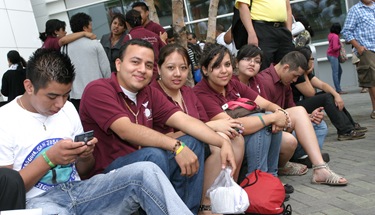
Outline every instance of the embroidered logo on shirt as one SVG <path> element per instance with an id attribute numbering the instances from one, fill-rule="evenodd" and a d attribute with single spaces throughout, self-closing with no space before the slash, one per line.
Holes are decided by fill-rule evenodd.
<path id="1" fill-rule="evenodd" d="M 141 105 L 145 108 L 144 113 L 145 117 L 148 119 L 150 119 L 152 117 L 152 113 L 151 109 L 150 109 L 147 107 L 149 103 L 149 101 L 146 102 Z"/>

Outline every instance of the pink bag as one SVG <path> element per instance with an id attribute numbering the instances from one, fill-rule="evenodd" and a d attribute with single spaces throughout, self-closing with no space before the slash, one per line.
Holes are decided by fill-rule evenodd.
<path id="1" fill-rule="evenodd" d="M 249 99 L 245 98 L 239 98 L 234 101 L 230 101 L 223 105 L 222 108 L 227 114 L 233 118 L 238 118 L 243 117 L 256 113 L 264 112 L 264 110 L 259 107 L 255 102 Z"/>

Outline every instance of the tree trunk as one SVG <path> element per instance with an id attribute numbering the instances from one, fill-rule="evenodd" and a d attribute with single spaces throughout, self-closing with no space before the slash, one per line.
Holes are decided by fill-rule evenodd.
<path id="1" fill-rule="evenodd" d="M 216 25 L 218 6 L 219 0 L 211 0 L 210 2 L 209 9 L 208 26 L 207 33 L 206 42 L 215 43 L 216 39 Z"/>
<path id="2" fill-rule="evenodd" d="M 160 23 L 157 12 L 155 7 L 154 0 L 145 0 L 145 1 L 149 8 L 149 19 L 153 21 L 154 22 L 159 24 Z"/>
<path id="3" fill-rule="evenodd" d="M 186 29 L 184 21 L 184 4 L 183 0 L 172 0 L 172 23 L 175 40 L 176 42 L 186 48 L 187 48 L 187 42 Z M 186 84 L 185 85 L 193 87 L 194 85 L 194 81 L 192 72 L 189 72 Z"/>

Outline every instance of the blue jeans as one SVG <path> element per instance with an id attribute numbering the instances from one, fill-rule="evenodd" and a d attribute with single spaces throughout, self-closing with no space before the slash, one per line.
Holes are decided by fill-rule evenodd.
<path id="1" fill-rule="evenodd" d="M 116 169 L 129 164 L 141 161 L 150 161 L 158 165 L 169 179 L 171 182 L 177 193 L 183 201 L 194 214 L 197 214 L 200 204 L 203 186 L 204 168 L 204 145 L 196 139 L 188 135 L 185 135 L 177 139 L 183 142 L 195 153 L 198 158 L 200 167 L 196 175 L 191 177 L 181 176 L 181 172 L 173 154 L 162 149 L 151 147 L 146 147 L 125 156 L 118 158 L 109 165 L 104 171 L 104 174 L 114 169 Z"/>
<path id="2" fill-rule="evenodd" d="M 341 84 L 342 69 L 341 65 L 338 59 L 338 57 L 331 56 L 327 55 L 327 57 L 330 62 L 332 70 L 332 76 L 335 88 L 337 92 L 341 92 L 342 91 L 341 89 L 340 82 Z"/>
<path id="3" fill-rule="evenodd" d="M 192 214 L 179 197 L 171 185 L 168 179 L 160 169 L 159 167 L 151 162 L 140 162 L 131 164 L 115 170 L 106 174 L 99 174 L 87 180 L 64 183 L 59 185 L 40 195 L 30 199 L 27 202 L 27 208 L 43 208 L 43 214 L 57 214 L 61 215 L 78 214 L 130 214 L 136 211 L 140 207 L 144 209 L 147 214 Z"/>
<path id="4" fill-rule="evenodd" d="M 247 161 L 248 168 L 247 173 L 250 173 L 257 169 L 261 170 L 261 171 L 270 173 L 277 176 L 279 155 L 280 151 L 281 141 L 282 136 L 280 132 L 274 134 L 268 130 L 269 127 L 266 127 L 254 133 L 244 136 L 245 140 L 245 154 Z M 252 116 L 260 115 L 258 114 L 253 114 Z"/>
<path id="5" fill-rule="evenodd" d="M 328 132 L 328 128 L 324 120 L 322 120 L 320 124 L 318 124 L 312 123 L 318 142 L 320 150 L 322 150 L 325 139 L 326 136 Z M 305 155 L 306 155 L 306 153 L 302 147 L 301 144 L 298 144 L 292 159 L 297 159 Z M 293 134 L 296 138 L 296 135 L 294 131 L 293 130 Z"/>

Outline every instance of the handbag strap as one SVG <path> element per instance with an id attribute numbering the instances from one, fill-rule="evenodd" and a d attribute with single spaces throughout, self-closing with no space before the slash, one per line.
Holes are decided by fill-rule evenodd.
<path id="1" fill-rule="evenodd" d="M 248 110 L 254 110 L 257 106 L 255 102 L 250 100 L 246 98 L 239 98 L 235 101 L 231 101 L 227 102 L 228 108 L 228 109 L 233 110 L 239 107 L 242 107 Z"/>

